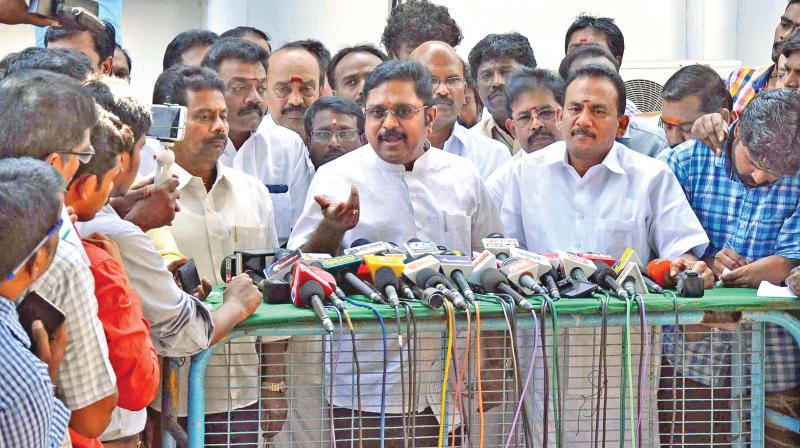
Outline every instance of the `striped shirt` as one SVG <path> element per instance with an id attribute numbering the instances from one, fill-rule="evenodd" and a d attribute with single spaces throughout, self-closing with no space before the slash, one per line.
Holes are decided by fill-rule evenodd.
<path id="1" fill-rule="evenodd" d="M 760 67 L 741 67 L 733 71 L 729 76 L 726 83 L 731 95 L 733 99 L 733 112 L 736 117 L 745 107 L 768 83 L 774 69 L 774 65 Z"/>
<path id="2" fill-rule="evenodd" d="M 60 447 L 65 439 L 70 412 L 62 402 L 55 398 L 51 381 L 48 372 L 48 366 L 31 353 L 31 341 L 20 324 L 15 305 L 10 299 L 0 297 L 0 376 L 0 447 Z"/>

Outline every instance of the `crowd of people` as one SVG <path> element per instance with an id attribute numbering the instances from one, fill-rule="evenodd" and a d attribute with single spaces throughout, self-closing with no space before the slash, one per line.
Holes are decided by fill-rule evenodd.
<path id="1" fill-rule="evenodd" d="M 165 47 L 162 72 L 153 87 L 152 104 L 175 104 L 187 107 L 185 137 L 174 144 L 173 178 L 155 186 L 153 175 L 162 144 L 147 136 L 152 120 L 149 103 L 133 97 L 127 84 L 136 74 L 135 58 L 117 44 L 116 31 L 109 23 L 102 32 L 25 14 L 23 1 L 0 1 L 0 22 L 49 25 L 44 48 L 25 48 L 0 60 L 0 303 L 0 447 L 160 447 L 160 357 L 188 357 L 218 343 L 262 303 L 262 295 L 247 274 L 225 279 L 218 268 L 233 251 L 285 247 L 336 255 L 356 241 L 405 241 L 418 237 L 469 254 L 483 249 L 481 238 L 496 232 L 515 239 L 531 252 L 598 251 L 618 258 L 629 246 L 646 259 L 672 259 L 671 273 L 698 272 L 706 286 L 756 288 L 764 280 L 800 292 L 800 35 L 800 0 L 790 0 L 777 23 L 768 67 L 739 67 L 726 80 L 705 64 L 686 65 L 674 73 L 664 86 L 658 127 L 627 97 L 620 71 L 625 47 L 623 34 L 612 18 L 579 15 L 564 33 L 564 58 L 555 71 L 538 67 L 530 41 L 521 33 L 488 34 L 460 58 L 461 30 L 445 8 L 425 0 L 408 0 L 390 12 L 379 47 L 358 42 L 333 54 L 320 41 L 308 39 L 276 46 L 267 32 L 243 25 L 220 34 L 200 29 L 181 32 Z M 302 420 L 307 409 L 285 410 L 286 354 L 292 351 L 292 339 L 274 337 L 228 346 L 216 354 L 207 376 L 206 428 L 238 421 L 233 435 L 207 436 L 205 442 L 257 447 L 260 426 L 267 437 L 279 440 L 287 420 Z M 765 406 L 788 415 L 800 415 L 800 348 L 789 332 L 768 324 L 765 331 Z M 710 345 L 683 326 L 664 330 L 664 340 L 681 341 L 681 353 L 664 351 L 665 368 L 682 369 L 677 359 L 716 357 L 731 341 Z M 66 317 L 58 329 L 46 329 L 40 320 L 23 329 L 15 306 L 34 293 L 50 301 Z M 717 370 L 684 369 L 691 387 L 683 398 L 708 400 L 727 375 Z M 192 258 L 203 281 L 194 291 L 184 292 L 174 273 Z M 435 428 L 438 415 L 429 390 L 421 390 L 419 407 L 410 411 Z M 768 446 L 799 446 L 800 435 L 767 424 Z M 202 300 L 228 279 L 221 306 L 211 311 Z M 386 415 L 395 418 L 406 412 L 397 395 L 387 400 Z M 375 393 L 365 394 L 362 410 L 367 419 L 377 414 Z M 436 434 L 420 431 L 414 446 L 434 446 Z M 179 417 L 188 415 L 185 393 L 176 404 Z M 178 374 L 184 391 L 189 363 Z M 351 385 L 339 385 L 336 394 L 351 394 Z M 697 424 L 714 420 L 701 414 Z"/>

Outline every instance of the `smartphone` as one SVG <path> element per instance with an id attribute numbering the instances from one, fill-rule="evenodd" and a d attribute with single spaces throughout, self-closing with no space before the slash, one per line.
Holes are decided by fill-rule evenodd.
<path id="1" fill-rule="evenodd" d="M 171 104 L 151 105 L 152 123 L 146 135 L 164 142 L 173 142 L 182 141 L 185 135 L 187 107 Z"/>
<path id="2" fill-rule="evenodd" d="M 32 327 L 33 322 L 37 320 L 41 320 L 51 339 L 55 339 L 55 334 L 57 330 L 63 323 L 65 319 L 65 314 L 59 308 L 36 292 L 29 292 L 17 306 L 17 310 L 22 327 L 33 342 Z"/>
<path id="3" fill-rule="evenodd" d="M 55 19 L 63 23 L 67 21 L 96 32 L 105 32 L 106 25 L 99 17 L 99 5 L 97 0 L 30 0 L 27 11 L 39 17 Z"/>
<path id="4" fill-rule="evenodd" d="M 193 259 L 189 259 L 186 264 L 177 269 L 177 274 L 179 285 L 183 291 L 191 294 L 197 287 L 201 285 L 201 281 L 197 270 L 195 262 Z"/>

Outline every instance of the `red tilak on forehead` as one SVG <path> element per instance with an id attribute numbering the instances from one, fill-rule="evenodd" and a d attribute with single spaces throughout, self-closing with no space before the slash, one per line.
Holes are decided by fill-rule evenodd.
<path id="1" fill-rule="evenodd" d="M 241 77 L 244 79 L 250 81 L 259 81 L 261 80 L 257 77 Z"/>
<path id="2" fill-rule="evenodd" d="M 296 82 L 301 83 L 304 81 L 299 77 L 294 76 L 290 78 L 290 82 Z"/>
<path id="3" fill-rule="evenodd" d="M 588 42 L 588 38 L 580 38 L 579 42 L 584 43 Z"/>

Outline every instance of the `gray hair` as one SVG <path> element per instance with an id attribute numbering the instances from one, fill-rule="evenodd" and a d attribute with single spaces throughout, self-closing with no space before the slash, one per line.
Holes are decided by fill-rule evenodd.
<path id="1" fill-rule="evenodd" d="M 741 142 L 747 149 L 752 159 L 763 169 L 779 175 L 788 176 L 796 176 L 800 170 L 800 96 L 795 89 L 782 88 L 767 91 L 760 94 L 748 104 L 741 115 L 739 126 L 741 127 L 739 138 Z"/>
<path id="2" fill-rule="evenodd" d="M 3 254 L 0 258 L 0 283 L 17 266 L 24 261 L 47 234 L 57 221 L 62 209 L 62 195 L 65 187 L 63 178 L 52 166 L 44 162 L 30 158 L 7 158 L 0 160 L 0 245 L 3 249 Z"/>

